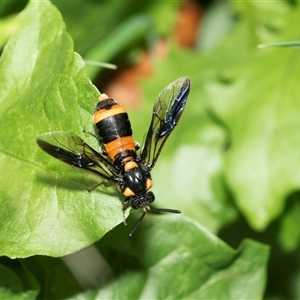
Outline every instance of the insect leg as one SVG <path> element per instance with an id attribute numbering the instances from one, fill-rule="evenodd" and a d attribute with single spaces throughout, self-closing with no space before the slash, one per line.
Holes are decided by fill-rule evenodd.
<path id="1" fill-rule="evenodd" d="M 90 188 L 88 188 L 88 192 L 90 192 L 101 186 L 101 185 L 106 183 L 110 181 L 107 180 L 105 180 L 101 181 L 100 183 L 98 183 L 94 186 Z"/>
<path id="2" fill-rule="evenodd" d="M 136 141 L 134 141 L 135 145 L 135 147 L 136 151 L 140 149 L 141 148 L 140 144 Z"/>
<path id="3" fill-rule="evenodd" d="M 130 197 L 126 197 L 122 202 L 123 207 L 122 212 L 123 210 L 123 222 L 126 227 L 127 223 L 125 217 L 125 212 L 128 205 L 130 201 Z"/>

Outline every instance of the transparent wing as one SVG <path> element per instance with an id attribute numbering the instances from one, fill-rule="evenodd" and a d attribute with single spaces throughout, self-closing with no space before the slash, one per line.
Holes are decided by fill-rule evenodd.
<path id="1" fill-rule="evenodd" d="M 98 174 L 103 178 L 109 181 L 116 182 L 118 175 L 113 164 L 104 156 L 100 153 L 96 151 L 87 144 L 78 136 L 69 132 L 61 131 L 56 132 L 51 132 L 40 135 L 37 139 L 37 143 L 45 152 L 59 160 L 75 167 L 88 170 Z"/>
<path id="2" fill-rule="evenodd" d="M 174 81 L 163 89 L 158 96 L 154 104 L 152 117 L 149 129 L 145 140 L 141 150 L 141 161 L 146 165 L 149 170 L 153 168 L 166 141 L 169 136 L 177 124 L 186 104 L 190 88 L 190 80 L 185 76 Z"/>

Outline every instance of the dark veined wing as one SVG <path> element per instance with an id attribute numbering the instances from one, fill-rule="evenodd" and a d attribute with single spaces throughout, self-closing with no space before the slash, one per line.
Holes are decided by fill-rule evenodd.
<path id="1" fill-rule="evenodd" d="M 167 139 L 177 124 L 186 104 L 190 88 L 190 80 L 185 76 L 174 81 L 163 89 L 158 96 L 154 104 L 152 117 L 149 129 L 145 140 L 141 150 L 141 161 L 151 170 L 154 166 L 165 143 Z"/>
<path id="2" fill-rule="evenodd" d="M 100 153 L 96 151 L 87 144 L 78 136 L 69 132 L 61 131 L 51 132 L 40 135 L 37 139 L 37 143 L 45 152 L 59 160 L 75 167 L 88 170 L 98 174 L 103 178 L 109 181 L 116 182 L 118 175 L 112 163 L 104 156 Z"/>

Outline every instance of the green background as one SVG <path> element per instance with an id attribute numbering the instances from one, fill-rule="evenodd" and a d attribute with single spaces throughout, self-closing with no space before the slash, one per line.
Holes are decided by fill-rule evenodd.
<path id="1" fill-rule="evenodd" d="M 0 257 L 0 294 L 2 298 L 30 299 L 34 298 L 131 299 L 299 299 L 299 212 L 300 156 L 299 51 L 298 47 L 300 7 L 296 1 L 248 2 L 211 2 L 205 8 L 196 47 L 188 49 L 179 48 L 171 37 L 181 1 L 130 2 L 104 1 L 32 1 L 28 2 L 0 3 L 0 43 L 2 50 L 0 65 L 0 167 L 1 171 L 0 196 L 1 210 Z M 122 197 L 113 186 L 86 192 L 100 180 L 94 174 L 72 169 L 47 155 L 37 147 L 35 139 L 44 132 L 65 130 L 79 135 L 97 150 L 97 144 L 93 137 L 82 133 L 82 129 L 93 131 L 91 116 L 101 89 L 101 79 L 108 71 L 98 67 L 86 66 L 83 59 L 129 65 L 134 64 L 143 49 L 150 49 L 158 38 L 167 42 L 170 51 L 166 60 L 154 59 L 154 75 L 147 80 L 141 79 L 142 102 L 139 108 L 127 108 L 136 140 L 141 142 L 149 124 L 153 102 L 163 88 L 178 77 L 187 76 L 191 81 L 191 91 L 183 117 L 168 142 L 152 173 L 157 207 L 168 207 L 182 210 L 182 215 L 147 215 L 134 237 L 129 239 L 128 234 L 141 212 L 130 212 L 126 228 L 122 222 Z M 294 44 L 273 44 L 292 41 Z M 258 48 L 261 43 L 270 46 Z"/>

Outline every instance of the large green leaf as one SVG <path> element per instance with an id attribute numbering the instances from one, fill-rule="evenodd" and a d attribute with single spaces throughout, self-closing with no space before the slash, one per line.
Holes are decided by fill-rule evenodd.
<path id="1" fill-rule="evenodd" d="M 119 226 L 100 241 L 98 246 L 110 268 L 113 280 L 107 280 L 91 299 L 208 299 L 261 299 L 264 291 L 266 266 L 268 253 L 268 247 L 246 239 L 236 252 L 211 234 L 203 227 L 182 217 L 175 216 L 171 217 L 147 216 L 143 225 L 132 240 L 127 239 L 125 226 Z"/>
<path id="2" fill-rule="evenodd" d="M 0 136 L 0 160 L 2 179 L 0 184 L 1 220 L 0 248 L 1 254 L 13 257 L 23 257 L 39 253 L 56 256 L 72 252 L 97 240 L 113 227 L 122 221 L 121 203 L 109 194 L 100 193 L 96 190 L 90 193 L 86 190 L 96 185 L 100 180 L 84 171 L 72 172 L 71 168 L 50 157 L 38 148 L 35 140 L 41 134 L 48 131 L 61 130 L 71 131 L 82 136 L 82 129 L 92 130 L 91 114 L 99 93 L 87 77 L 84 62 L 73 50 L 73 44 L 59 13 L 53 5 L 46 1 L 32 1 L 18 17 L 18 22 L 25 24 L 18 33 L 10 39 L 3 52 L 0 63 L 0 79 L 1 83 L 0 98 L 1 129 Z M 93 137 L 86 137 L 97 147 Z"/>
<path id="3" fill-rule="evenodd" d="M 55 299 L 70 298 L 74 299 L 75 295 L 79 299 L 246 299 L 262 299 L 266 282 L 266 269 L 268 257 L 268 247 L 250 240 L 245 240 L 236 251 L 210 233 L 201 225 L 184 217 L 178 216 L 159 216 L 147 215 L 142 225 L 132 238 L 128 238 L 128 229 L 121 224 L 115 228 L 96 244 L 81 251 L 59 259 L 44 257 L 35 257 L 22 260 L 24 265 L 33 272 L 40 282 L 42 287 L 40 296 L 44 299 Z M 129 227 L 133 226 L 137 218 L 130 218 Z M 85 290 L 80 294 L 80 284 Z M 67 264 L 68 268 L 62 264 L 62 260 Z"/>

